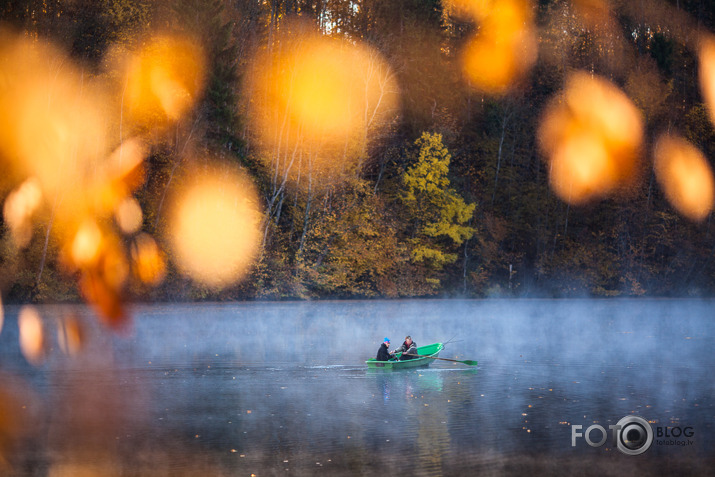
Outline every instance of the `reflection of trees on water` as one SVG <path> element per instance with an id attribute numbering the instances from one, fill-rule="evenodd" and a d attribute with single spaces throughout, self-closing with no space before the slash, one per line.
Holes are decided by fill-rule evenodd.
<path id="1" fill-rule="evenodd" d="M 407 403 L 407 416 L 409 421 L 405 427 L 415 432 L 416 440 L 416 453 L 418 457 L 418 466 L 426 475 L 441 475 L 443 466 L 443 458 L 447 455 L 450 448 L 451 440 L 449 430 L 447 426 L 448 418 L 447 397 L 442 393 L 443 385 L 443 378 L 440 372 L 426 372 L 415 371 L 411 375 L 405 390 L 405 399 Z"/>
<path id="2" fill-rule="evenodd" d="M 439 475 L 443 467 L 443 458 L 448 455 L 451 443 L 450 434 L 447 425 L 447 409 L 443 406 L 434 406 L 427 404 L 420 407 L 418 403 L 417 408 L 418 430 L 417 443 L 420 467 L 427 472 L 425 473 Z"/>
<path id="3" fill-rule="evenodd" d="M 364 443 L 377 451 L 385 452 L 389 449 L 406 448 L 409 454 L 417 456 L 414 466 L 427 475 L 442 475 L 444 456 L 448 455 L 451 444 L 450 432 L 447 425 L 449 421 L 446 395 L 443 393 L 444 379 L 441 372 L 434 370 L 418 369 L 413 371 L 403 370 L 377 370 L 373 371 L 376 387 L 379 393 L 376 397 L 382 401 L 386 425 L 390 428 L 383 432 L 378 428 L 374 434 L 378 437 L 371 443 Z M 394 421 L 394 416 L 404 416 L 404 421 Z"/>

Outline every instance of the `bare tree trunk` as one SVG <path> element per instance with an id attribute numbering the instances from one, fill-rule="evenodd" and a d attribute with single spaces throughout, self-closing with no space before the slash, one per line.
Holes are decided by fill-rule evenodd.
<path id="1" fill-rule="evenodd" d="M 569 217 L 570 207 L 570 203 L 567 203 L 567 207 L 565 220 L 564 231 L 564 238 L 566 237 L 567 233 Z"/>
<path id="2" fill-rule="evenodd" d="M 463 273 L 463 295 L 467 296 L 466 295 L 467 289 L 467 272 L 468 266 L 467 268 L 469 258 L 468 251 L 468 247 L 469 239 L 467 239 L 464 244 L 464 248 Z"/>
<path id="3" fill-rule="evenodd" d="M 278 17 L 277 12 L 277 2 L 272 0 L 271 5 L 271 9 L 269 26 L 268 41 L 268 49 L 269 57 L 272 51 L 274 41 L 273 39 L 276 28 L 277 18 Z"/>
<path id="4" fill-rule="evenodd" d="M 364 124 L 364 143 L 363 147 L 367 150 L 367 141 L 368 133 L 374 122 L 385 98 L 390 93 L 395 92 L 388 90 L 389 85 L 393 84 L 394 74 L 389 68 L 385 71 L 378 67 L 381 64 L 378 53 L 372 53 L 370 58 L 374 60 L 370 62 L 364 90 L 365 98 L 365 109 L 363 118 Z M 369 86 L 373 75 L 378 75 L 379 89 L 380 93 L 376 102 L 371 108 L 368 99 L 370 95 Z M 384 155 L 380 165 L 380 171 L 374 187 L 374 193 L 377 194 L 380 182 L 384 173 L 386 162 Z"/>
<path id="5" fill-rule="evenodd" d="M 37 284 L 39 284 L 41 280 L 45 265 L 50 236 L 57 210 L 61 201 L 56 197 L 55 202 L 53 206 L 51 215 L 47 225 L 44 244 L 37 278 Z"/>
<path id="6" fill-rule="evenodd" d="M 378 194 L 377 193 L 379 189 L 379 185 L 383 176 L 385 169 L 387 160 L 384 156 L 383 154 L 383 157 L 380 163 L 380 168 L 377 180 L 376 181 L 374 188 L 374 194 Z"/>
<path id="7" fill-rule="evenodd" d="M 499 175 L 502 155 L 503 145 L 505 139 L 506 127 L 511 114 L 510 112 L 505 111 L 502 122 L 502 127 L 498 150 L 497 165 L 495 175 L 495 179 L 493 192 L 491 202 L 492 207 L 495 200 L 495 197 Z"/>
<path id="8" fill-rule="evenodd" d="M 285 197 L 285 191 L 289 176 L 295 161 L 296 156 L 301 148 L 302 136 L 302 132 L 299 128 L 295 135 L 295 143 L 289 160 L 289 154 L 288 150 L 283 150 L 289 146 L 288 142 L 292 133 L 289 121 L 289 114 L 292 90 L 280 119 L 280 127 L 275 130 L 272 165 L 273 167 L 273 174 L 271 180 L 271 190 L 270 197 L 267 202 L 267 208 L 265 216 L 265 223 L 262 246 L 265 248 L 268 238 L 271 220 L 275 219 L 276 225 L 280 217 Z M 268 102 L 267 96 L 264 101 Z"/>
<path id="9" fill-rule="evenodd" d="M 123 151 L 122 147 L 123 143 L 123 111 L 124 107 L 125 95 L 128 84 L 128 75 L 122 92 L 120 107 L 119 130 L 120 154 L 119 158 L 120 166 L 122 165 L 122 155 Z"/>
<path id="10" fill-rule="evenodd" d="M 303 230 L 302 232 L 298 250 L 298 256 L 302 255 L 309 226 L 309 220 L 313 195 L 312 167 L 312 160 L 309 165 L 308 176 L 308 194 L 306 203 L 306 207 L 304 217 Z"/>
<path id="11" fill-rule="evenodd" d="M 167 192 L 173 180 L 173 178 L 178 168 L 183 161 L 186 149 L 196 129 L 199 120 L 198 116 L 192 126 L 180 152 L 177 159 L 174 163 L 168 180 L 162 192 L 162 196 L 158 205 L 156 213 L 156 217 L 153 226 L 156 231 L 161 214 L 161 213 Z M 178 147 L 178 136 L 176 142 Z M 178 123 L 177 125 L 177 132 L 178 130 Z"/>

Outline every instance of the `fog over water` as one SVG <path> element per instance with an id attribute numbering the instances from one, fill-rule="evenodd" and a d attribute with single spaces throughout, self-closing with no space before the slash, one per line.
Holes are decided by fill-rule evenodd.
<path id="1" fill-rule="evenodd" d="M 711 475 L 715 466 L 715 374 L 713 300 L 411 300 L 149 305 L 136 307 L 133 328 L 121 337 L 98 327 L 85 307 L 39 307 L 46 324 L 48 348 L 45 363 L 31 367 L 22 357 L 17 342 L 17 308 L 8 307 L 0 342 L 0 369 L 5 395 L 0 397 L 3 407 L 21 409 L 24 429 L 0 442 L 14 475 L 77 475 L 82 472 L 108 475 L 343 475 L 414 472 L 418 475 L 458 475 L 481 472 L 489 475 L 572 472 L 590 475 L 613 475 L 628 472 L 682 475 Z M 610 437 L 602 447 L 590 447 L 582 437 L 572 447 L 572 425 L 609 427 L 632 413 L 648 420 L 654 432 L 689 428 L 690 438 L 657 439 L 643 455 L 629 457 L 615 448 Z M 385 335 L 398 347 L 407 333 L 420 345 L 453 340 L 440 355 L 445 358 L 479 360 L 478 368 L 438 360 L 428 368 L 404 371 L 368 371 L 363 361 L 374 356 Z M 74 310 L 86 324 L 84 350 L 72 358 L 60 353 L 54 326 L 68 310 Z"/>

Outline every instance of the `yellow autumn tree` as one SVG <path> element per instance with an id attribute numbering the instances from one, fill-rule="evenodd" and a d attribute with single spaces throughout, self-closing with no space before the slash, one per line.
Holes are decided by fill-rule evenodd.
<path id="1" fill-rule="evenodd" d="M 477 230 L 468 224 L 474 213 L 476 207 L 475 203 L 468 204 L 450 185 L 450 181 L 448 177 L 451 155 L 443 143 L 441 134 L 424 132 L 414 143 L 418 152 L 412 164 L 405 172 L 402 177 L 403 188 L 400 193 L 400 199 L 406 209 L 406 214 L 410 219 L 410 237 L 408 241 L 410 249 L 410 257 L 413 263 L 425 265 L 436 271 L 440 271 L 447 265 L 453 263 L 458 259 L 454 249 L 473 236 Z M 438 280 L 431 279 L 432 284 L 439 284 Z"/>

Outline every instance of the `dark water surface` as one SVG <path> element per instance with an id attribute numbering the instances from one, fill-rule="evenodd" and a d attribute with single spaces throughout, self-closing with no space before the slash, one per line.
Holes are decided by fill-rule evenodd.
<path id="1" fill-rule="evenodd" d="M 334 475 L 478 475 L 570 474 L 589 475 L 715 475 L 715 302 L 698 300 L 486 300 L 464 301 L 376 301 L 168 305 L 138 306 L 132 329 L 121 337 L 97 326 L 89 311 L 80 307 L 39 307 L 46 324 L 48 356 L 42 365 L 30 366 L 18 348 L 17 308 L 8 307 L 0 344 L 0 474 L 21 476 Z M 396 346 L 410 333 L 419 345 L 452 339 L 440 357 L 479 360 L 477 368 L 439 361 L 424 369 L 401 371 L 367 371 L 363 360 L 374 356 L 384 335 Z M 601 447 L 592 447 L 580 436 L 572 447 L 572 426 L 613 425 L 631 414 L 648 420 L 654 440 L 640 456 L 625 455 L 609 437 Z M 63 355 L 57 342 L 57 324 L 72 310 L 85 322 L 85 349 L 74 357 Z M 589 435 L 592 442 L 602 440 L 598 428 Z"/>

